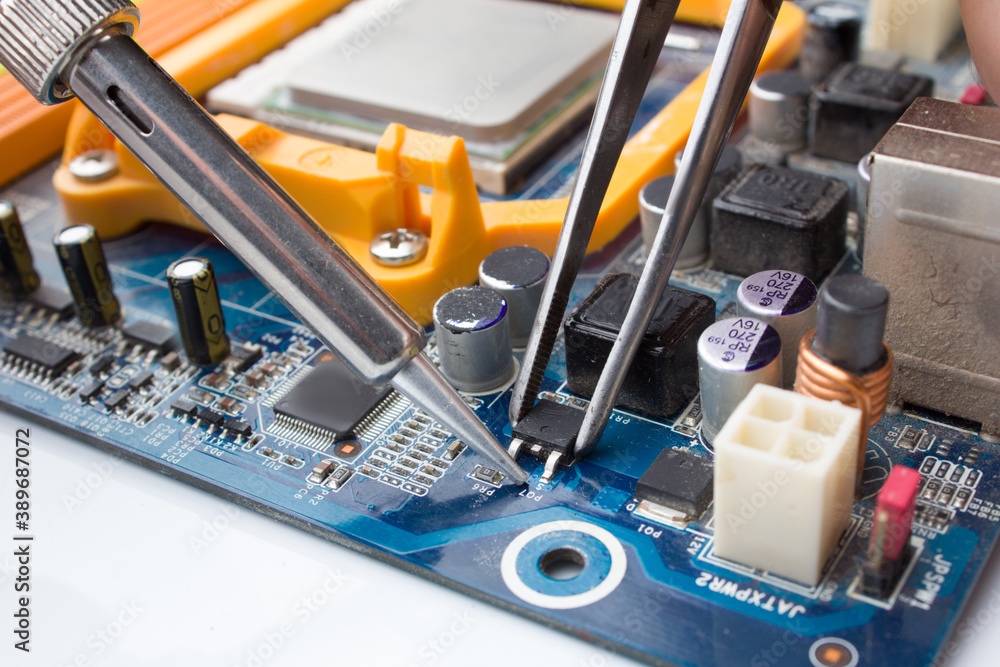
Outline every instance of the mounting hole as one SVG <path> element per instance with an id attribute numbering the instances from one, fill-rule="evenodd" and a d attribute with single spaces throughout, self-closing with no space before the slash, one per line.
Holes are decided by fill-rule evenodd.
<path id="1" fill-rule="evenodd" d="M 569 520 L 557 520 L 529 527 L 512 539 L 503 553 L 500 570 L 504 582 L 512 593 L 525 602 L 540 608 L 566 610 L 584 607 L 598 602 L 614 591 L 624 579 L 627 567 L 626 553 L 621 542 L 605 529 L 588 522 Z"/>
<path id="2" fill-rule="evenodd" d="M 538 563 L 539 570 L 547 577 L 556 581 L 568 581 L 576 578 L 582 573 L 586 563 L 586 557 L 578 550 L 566 547 L 562 547 L 551 550 L 541 556 Z"/>

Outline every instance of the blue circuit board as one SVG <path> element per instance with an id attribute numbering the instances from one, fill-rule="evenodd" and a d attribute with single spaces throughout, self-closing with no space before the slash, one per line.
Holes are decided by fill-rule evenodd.
<path id="1" fill-rule="evenodd" d="M 996 447 L 981 440 L 976 425 L 914 409 L 886 417 L 872 430 L 860 494 L 848 528 L 822 580 L 813 588 L 722 559 L 714 554 L 713 510 L 681 530 L 637 516 L 636 481 L 666 447 L 711 459 L 713 453 L 701 437 L 696 399 L 670 420 L 656 420 L 618 409 L 595 452 L 542 483 L 542 461 L 523 455 L 519 461 L 530 475 L 527 487 L 491 482 L 475 475 L 486 462 L 467 449 L 449 459 L 453 436 L 399 395 L 389 395 L 351 437 L 361 446 L 345 459 L 337 455 L 336 438 L 276 418 L 274 405 L 330 353 L 235 259 L 211 237 L 165 225 L 149 224 L 130 236 L 105 242 L 105 250 L 126 324 L 150 320 L 173 328 L 175 318 L 163 275 L 168 264 L 184 256 L 200 255 L 213 261 L 232 343 L 260 345 L 261 359 L 235 374 L 222 368 L 164 367 L 163 356 L 125 343 L 118 328 L 96 333 L 25 303 L 0 303 L 0 346 L 26 331 L 79 353 L 79 362 L 55 379 L 37 374 L 8 358 L 0 368 L 0 399 L 6 407 L 87 442 L 353 549 L 572 634 L 654 664 L 711 665 L 803 665 L 822 656 L 840 655 L 841 664 L 930 664 L 951 631 L 1000 531 L 1000 465 Z M 915 558 L 889 599 L 871 599 L 855 586 L 872 524 L 874 497 L 893 465 L 908 465 L 926 475 L 914 529 Z M 66 289 L 50 240 L 64 220 L 51 184 L 52 164 L 0 194 L 18 206 L 44 285 Z M 643 256 L 635 224 L 608 248 L 588 259 L 574 290 L 573 303 L 580 302 L 606 273 L 641 271 Z M 553 197 L 567 195 L 581 150 L 582 132 L 542 164 L 509 198 Z M 661 62 L 635 125 L 640 126 L 709 63 L 705 53 Z M 732 313 L 738 278 L 704 268 L 674 274 L 673 283 L 712 296 L 720 313 Z M 231 416 L 252 424 L 252 436 L 238 436 L 170 408 L 179 397 L 219 411 L 227 398 Z M 508 389 L 465 398 L 504 445 L 512 439 L 507 415 Z M 587 402 L 565 390 L 565 354 L 559 340 L 542 389 L 545 397 L 580 408 Z M 579 575 L 563 581 L 546 576 L 538 566 L 544 555 L 567 547 L 585 555 Z M 114 358 L 103 392 L 90 401 L 79 396 L 92 379 L 86 367 L 105 355 Z M 154 373 L 152 383 L 132 393 L 122 407 L 110 410 L 103 401 L 144 370 Z M 325 460 L 351 472 L 340 488 L 308 481 L 311 470 Z M 857 273 L 861 266 L 852 251 L 836 271 Z"/>
<path id="2" fill-rule="evenodd" d="M 146 320 L 172 325 L 173 314 L 163 275 L 169 262 L 194 253 L 214 262 L 232 343 L 258 343 L 264 354 L 251 370 L 270 364 L 278 369 L 248 395 L 246 372 L 217 381 L 218 368 L 163 369 L 162 358 L 124 343 L 117 329 L 96 334 L 25 304 L 5 303 L 0 311 L 0 337 L 5 344 L 21 332 L 31 332 L 80 353 L 80 366 L 55 379 L 35 376 L 9 361 L 0 370 L 0 399 L 14 412 L 28 415 L 86 441 L 329 539 L 561 629 L 655 664 L 804 664 L 807 655 L 833 643 L 874 663 L 929 664 L 946 638 L 997 536 L 1000 505 L 996 448 L 980 440 L 972 425 L 915 411 L 887 417 L 872 431 L 861 495 L 829 572 L 812 588 L 722 560 L 713 554 L 713 511 L 682 531 L 636 516 L 635 482 L 665 447 L 711 457 L 687 405 L 673 421 L 657 421 L 619 410 L 594 454 L 541 483 L 542 462 L 528 455 L 520 459 L 531 477 L 526 487 L 489 483 L 473 476 L 484 462 L 467 449 L 448 461 L 444 455 L 454 438 L 401 397 L 391 396 L 356 434 L 363 449 L 347 461 L 336 458 L 332 439 L 276 421 L 273 404 L 328 352 L 213 238 L 153 223 L 128 237 L 104 243 L 126 324 Z M 893 465 L 912 466 L 945 483 L 960 470 L 971 494 L 964 506 L 925 491 L 914 532 L 918 553 L 905 579 L 889 600 L 872 600 L 854 590 L 871 523 L 873 496 Z M 3 195 L 18 203 L 44 284 L 64 288 L 50 240 L 62 220 L 45 168 Z M 170 410 L 171 402 L 194 391 L 203 391 L 202 402 L 216 407 L 226 396 L 238 401 L 240 418 L 253 424 L 253 437 L 236 437 Z M 152 385 L 132 395 L 126 407 L 109 411 L 100 398 L 84 403 L 78 394 L 91 380 L 85 366 L 108 354 L 116 360 L 103 397 L 145 369 L 155 373 Z M 573 299 L 586 296 L 604 273 L 641 267 L 643 254 L 633 227 L 608 249 L 588 259 Z M 706 269 L 674 274 L 674 283 L 712 295 L 721 311 L 731 308 L 738 279 Z M 510 391 L 466 397 L 477 413 L 503 443 L 512 437 L 506 415 Z M 563 581 L 547 578 L 537 567 L 542 555 L 569 546 L 587 556 L 579 576 Z M 564 354 L 559 345 L 542 389 L 549 398 L 580 407 L 586 403 L 565 391 Z M 306 481 L 314 465 L 331 459 L 352 472 L 339 490 Z M 857 259 L 849 253 L 838 271 L 857 271 Z M 415 470 L 395 463 L 416 454 L 421 458 Z"/>

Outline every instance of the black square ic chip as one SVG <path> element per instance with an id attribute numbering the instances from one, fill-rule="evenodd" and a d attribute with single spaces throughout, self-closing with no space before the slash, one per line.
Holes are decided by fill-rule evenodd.
<path id="1" fill-rule="evenodd" d="M 359 378 L 339 360 L 329 360 L 319 364 L 289 392 L 275 404 L 274 409 L 277 415 L 293 422 L 320 428 L 337 435 L 348 433 L 381 401 L 389 394 L 391 388 L 374 389 Z"/>

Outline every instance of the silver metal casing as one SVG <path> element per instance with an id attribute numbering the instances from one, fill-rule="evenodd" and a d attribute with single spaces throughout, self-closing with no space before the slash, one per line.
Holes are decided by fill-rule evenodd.
<path id="1" fill-rule="evenodd" d="M 864 272 L 884 284 L 891 296 L 885 336 L 894 353 L 894 372 L 889 401 L 897 406 L 907 402 L 982 423 L 984 437 L 1000 437 L 1000 327 L 996 326 L 1000 305 L 1000 224 L 996 218 L 1000 205 L 1000 111 L 920 97 L 876 147 L 871 157 L 871 176 L 865 232 Z"/>

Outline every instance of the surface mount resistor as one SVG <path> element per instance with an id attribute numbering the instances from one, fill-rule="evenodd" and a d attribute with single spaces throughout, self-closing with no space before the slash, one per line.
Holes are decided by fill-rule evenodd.
<path id="1" fill-rule="evenodd" d="M 76 225 L 65 228 L 55 235 L 53 242 L 68 285 L 73 296 L 78 317 L 84 326 L 95 328 L 115 324 L 121 317 L 121 307 L 114 293 L 111 278 L 100 240 L 94 228 L 89 225 Z"/>
<path id="2" fill-rule="evenodd" d="M 209 260 L 198 257 L 188 257 L 175 262 L 168 267 L 166 277 L 176 314 L 185 352 L 192 363 L 203 366 L 210 366 L 220 363 L 228 356 L 230 348 L 216 283 L 213 266 Z"/>

